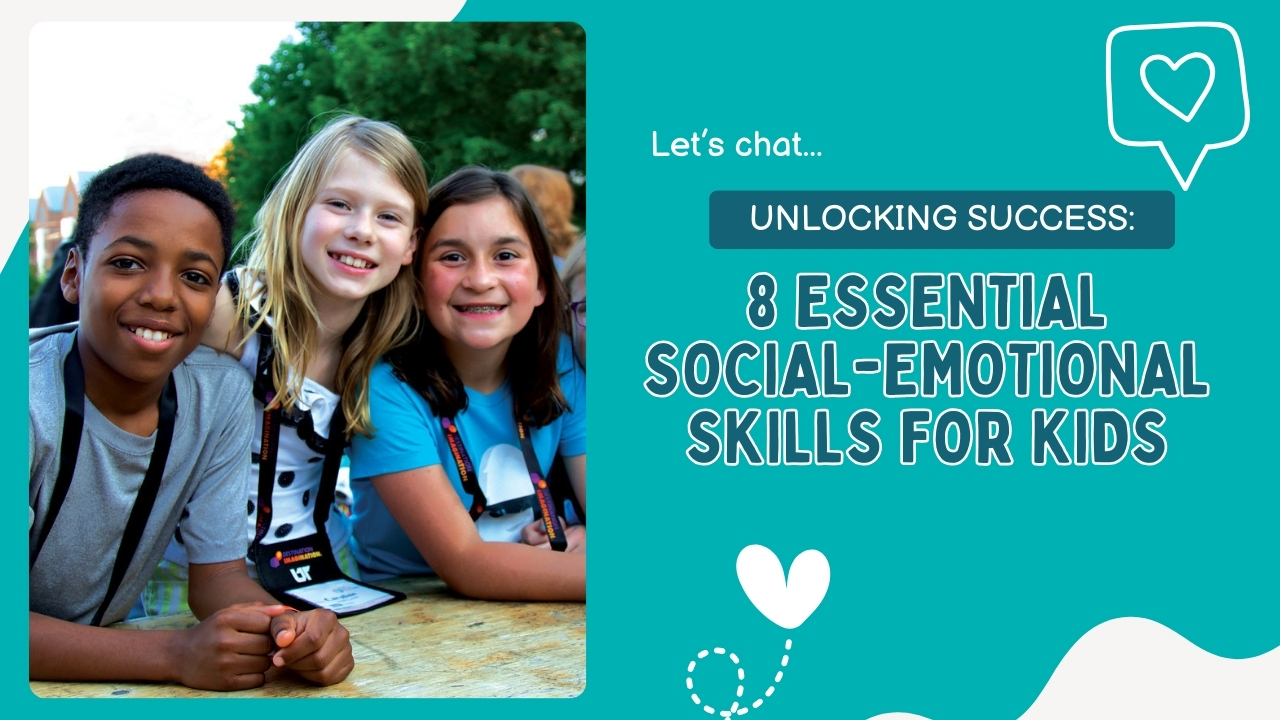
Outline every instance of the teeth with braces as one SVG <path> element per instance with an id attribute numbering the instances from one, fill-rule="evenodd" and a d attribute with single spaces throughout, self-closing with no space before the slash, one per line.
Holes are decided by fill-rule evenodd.
<path id="1" fill-rule="evenodd" d="M 479 314 L 491 314 L 499 312 L 503 306 L 493 305 L 485 305 L 483 306 L 464 306 L 463 309 L 465 312 Z"/>
<path id="2" fill-rule="evenodd" d="M 133 333 L 138 336 L 150 341 L 159 341 L 166 340 L 172 337 L 171 333 L 139 327 L 132 330 Z"/>
<path id="3" fill-rule="evenodd" d="M 334 258 L 341 263 L 355 268 L 362 269 L 371 268 L 375 266 L 373 263 L 362 259 L 347 255 L 335 255 Z"/>

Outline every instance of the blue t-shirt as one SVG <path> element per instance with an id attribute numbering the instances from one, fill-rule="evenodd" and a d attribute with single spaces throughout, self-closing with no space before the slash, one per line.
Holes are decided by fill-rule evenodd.
<path id="1" fill-rule="evenodd" d="M 370 412 L 375 434 L 372 439 L 356 433 L 350 449 L 353 504 L 354 551 L 361 566 L 377 573 L 400 575 L 432 572 L 429 566 L 386 508 L 369 478 L 438 464 L 444 468 L 464 509 L 471 507 L 471 496 L 466 493 L 439 420 L 425 400 L 412 387 L 398 380 L 385 360 L 373 369 L 370 382 Z M 534 493 L 517 432 L 509 382 L 488 396 L 467 388 L 468 406 L 455 421 L 486 498 L 486 511 L 477 521 L 477 528 L 485 541 L 518 541 L 520 529 L 533 520 Z M 557 451 L 567 457 L 586 453 L 585 376 L 573 360 L 570 340 L 562 338 L 558 360 L 561 389 L 570 408 L 548 426 L 532 429 L 532 444 L 544 475 L 549 469 Z"/>

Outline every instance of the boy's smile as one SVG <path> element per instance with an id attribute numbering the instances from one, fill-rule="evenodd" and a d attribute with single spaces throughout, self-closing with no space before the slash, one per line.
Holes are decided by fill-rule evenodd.
<path id="1" fill-rule="evenodd" d="M 158 393 L 171 371 L 197 347 L 214 308 L 224 254 L 219 221 L 208 207 L 188 195 L 173 190 L 143 190 L 118 197 L 95 235 L 89 239 L 87 255 L 73 249 L 62 278 L 64 297 L 80 306 L 80 352 L 85 364 L 86 390 L 96 405 L 113 395 Z"/>

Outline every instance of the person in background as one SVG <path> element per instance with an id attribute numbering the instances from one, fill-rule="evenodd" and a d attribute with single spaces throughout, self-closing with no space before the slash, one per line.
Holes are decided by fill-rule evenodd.
<path id="1" fill-rule="evenodd" d="M 575 356 L 581 366 L 585 369 L 587 320 L 586 303 L 586 237 L 584 236 L 570 251 L 560 272 L 561 279 L 568 294 L 572 336 Z"/>
<path id="2" fill-rule="evenodd" d="M 29 300 L 29 328 L 40 328 L 74 322 L 78 319 L 78 308 L 76 304 L 68 302 L 63 295 L 61 279 L 62 270 L 65 266 L 69 252 L 73 244 L 72 240 L 66 240 L 59 245 L 52 259 L 49 274 L 35 295 Z"/>
<path id="3" fill-rule="evenodd" d="M 567 175 L 558 169 L 534 165 L 519 165 L 510 170 L 510 175 L 521 183 L 541 214 L 557 270 L 562 266 L 566 256 L 578 239 L 579 228 L 572 223 L 574 204 L 574 194 Z"/>

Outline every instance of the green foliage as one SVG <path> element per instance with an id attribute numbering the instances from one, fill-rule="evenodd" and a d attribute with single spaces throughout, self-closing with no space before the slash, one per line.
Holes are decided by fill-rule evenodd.
<path id="1" fill-rule="evenodd" d="M 228 186 L 241 214 L 237 237 L 246 234 L 263 199 L 299 146 L 336 110 L 396 123 L 417 144 L 432 182 L 463 165 L 480 164 L 502 169 L 526 162 L 550 166 L 585 177 L 585 32 L 572 23 L 300 23 L 301 41 L 283 43 L 250 86 L 260 101 L 247 106 L 227 156 Z M 585 185 L 576 188 L 580 212 L 585 208 Z"/>

